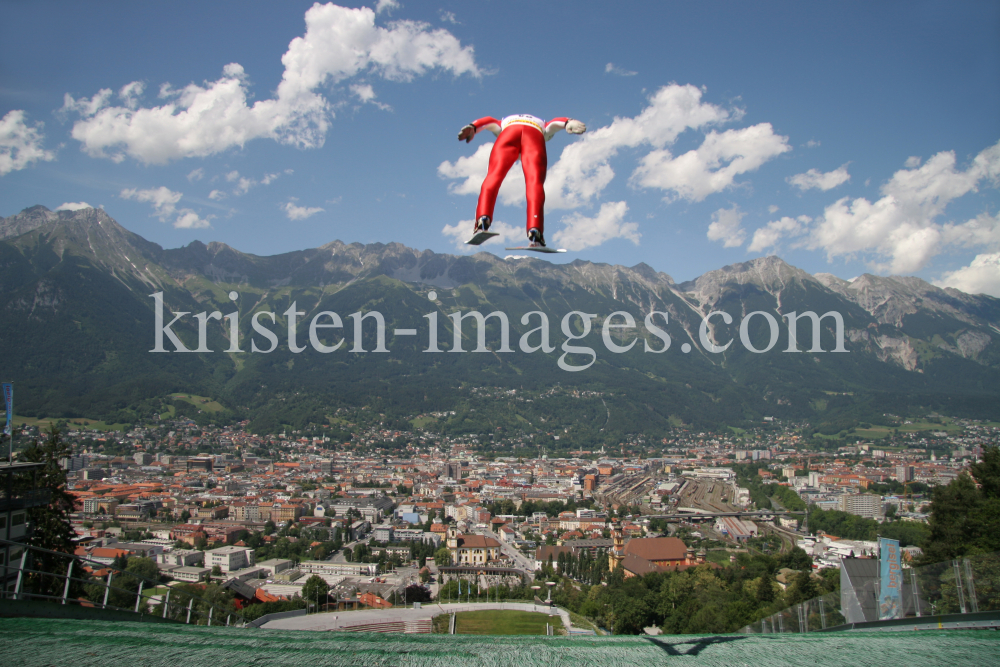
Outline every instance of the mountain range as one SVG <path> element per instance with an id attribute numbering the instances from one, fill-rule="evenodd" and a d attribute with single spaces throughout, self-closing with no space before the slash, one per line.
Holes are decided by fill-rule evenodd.
<path id="1" fill-rule="evenodd" d="M 333 422 L 337 410 L 370 410 L 390 426 L 405 417 L 436 411 L 456 412 L 438 427 L 448 433 L 522 432 L 579 444 L 640 434 L 656 437 L 678 427 L 748 426 L 767 416 L 807 422 L 833 434 L 859 421 L 886 423 L 894 415 L 936 412 L 996 419 L 1000 400 L 1000 299 L 939 288 L 917 278 L 863 275 L 849 282 L 828 274 L 811 275 L 773 256 L 726 266 L 681 284 L 644 264 L 628 267 L 580 261 L 559 265 L 541 259 L 492 255 L 454 256 L 389 244 L 329 243 L 321 247 L 264 257 L 243 253 L 223 243 L 195 243 L 168 250 L 127 230 L 100 209 L 54 212 L 37 205 L 0 221 L 0 373 L 17 384 L 17 414 L 131 421 L 161 411 L 172 392 L 189 392 L 218 399 L 230 417 L 249 418 L 256 431 Z M 188 313 L 169 328 L 188 350 L 199 348 L 199 313 L 239 314 L 233 319 L 205 319 L 205 354 L 181 354 L 167 335 L 164 353 L 156 353 L 156 294 L 161 294 L 166 325 L 177 311 Z M 450 314 L 503 312 L 508 318 L 511 352 L 502 352 L 499 318 L 487 319 L 485 352 L 475 353 L 479 341 L 471 317 L 462 322 L 462 354 L 453 354 L 455 321 Z M 834 317 L 821 320 L 819 348 L 814 345 L 811 320 L 798 318 L 795 352 L 789 352 L 789 313 L 840 313 L 844 353 L 839 351 Z M 352 314 L 376 311 L 385 318 L 385 352 L 377 352 L 373 316 L 362 321 L 364 335 L 356 341 Z M 534 310 L 548 317 L 552 352 L 523 350 L 541 343 L 540 316 Z M 615 311 L 631 314 L 636 328 L 603 328 Z M 297 353 L 288 347 L 289 307 L 295 302 L 297 315 Z M 266 337 L 254 331 L 254 313 L 271 312 L 256 319 L 278 339 L 273 353 Z M 324 354 L 310 344 L 309 323 L 316 319 L 318 343 L 341 348 Z M 708 343 L 729 348 L 711 353 L 702 340 L 702 321 L 712 311 L 728 313 L 707 319 Z M 431 320 L 437 320 L 439 354 L 428 353 Z M 238 326 L 240 352 L 228 352 L 230 325 Z M 583 318 L 570 312 L 593 314 L 591 332 L 582 340 Z M 338 313 L 344 327 L 330 334 L 334 318 L 321 312 Z M 623 346 L 637 340 L 628 352 L 612 352 L 607 343 Z M 627 316 L 619 314 L 607 324 L 624 324 Z"/>

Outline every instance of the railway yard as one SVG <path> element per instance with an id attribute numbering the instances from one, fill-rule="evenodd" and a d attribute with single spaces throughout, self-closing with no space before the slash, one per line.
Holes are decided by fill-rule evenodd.
<path id="1" fill-rule="evenodd" d="M 704 510 L 712 512 L 730 512 L 736 509 L 731 503 L 735 490 L 732 485 L 721 480 L 692 478 L 688 480 L 685 486 L 681 489 L 679 505 L 685 507 Z"/>
<path id="2" fill-rule="evenodd" d="M 793 548 L 797 534 L 771 522 L 774 515 L 750 516 L 743 514 L 747 509 L 736 504 L 737 487 L 735 482 L 711 477 L 674 477 L 662 474 L 647 473 L 645 474 L 613 478 L 595 494 L 595 499 L 610 506 L 639 507 L 642 515 L 676 518 L 680 523 L 697 524 L 701 530 L 714 539 L 728 541 L 724 535 L 717 532 L 710 517 L 701 517 L 690 511 L 702 512 L 714 516 L 718 513 L 732 514 L 738 512 L 746 519 L 757 521 L 762 534 L 775 534 L 782 539 L 782 550 Z M 675 496 L 668 509 L 655 509 L 649 502 L 649 497 L 663 483 L 674 483 L 678 485 L 672 492 Z M 671 535 L 677 524 L 672 522 L 670 529 Z"/>

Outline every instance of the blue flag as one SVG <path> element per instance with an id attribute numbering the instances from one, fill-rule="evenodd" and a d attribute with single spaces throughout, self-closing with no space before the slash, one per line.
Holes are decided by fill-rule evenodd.
<path id="1" fill-rule="evenodd" d="M 880 578 L 881 582 L 879 600 L 879 620 L 902 618 L 902 576 L 899 541 L 885 538 L 880 538 Z"/>
<path id="2" fill-rule="evenodd" d="M 11 421 L 13 417 L 13 383 L 2 383 L 2 389 L 6 418 L 6 424 L 4 430 L 5 435 L 11 435 Z"/>

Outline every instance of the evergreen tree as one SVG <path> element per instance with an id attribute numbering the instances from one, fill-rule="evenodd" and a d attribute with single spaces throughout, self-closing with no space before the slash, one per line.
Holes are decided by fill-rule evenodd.
<path id="1" fill-rule="evenodd" d="M 1000 498 L 1000 447 L 989 447 L 984 452 L 982 461 L 971 465 L 970 472 L 979 485 L 982 496 L 986 499 L 995 499 Z"/>
<path id="2" fill-rule="evenodd" d="M 757 587 L 756 596 L 757 601 L 760 605 L 765 606 L 773 602 L 775 597 L 774 588 L 774 580 L 773 576 L 769 571 L 765 571 L 761 576 Z"/>
<path id="3" fill-rule="evenodd" d="M 945 486 L 935 488 L 931 505 L 931 514 L 929 519 L 930 535 L 922 546 L 924 553 L 921 563 L 930 564 L 973 554 L 988 553 L 1000 550 L 1000 497 L 986 497 L 969 475 L 963 474 Z M 984 488 L 992 489 L 995 482 L 988 476 L 989 464 L 975 471 L 985 478 Z"/>
<path id="4" fill-rule="evenodd" d="M 28 509 L 28 517 L 33 530 L 28 544 L 46 549 L 68 553 L 73 553 L 75 548 L 72 540 L 75 535 L 69 520 L 69 513 L 73 510 L 74 500 L 67 490 L 66 470 L 60 465 L 60 459 L 72 456 L 72 449 L 61 440 L 60 432 L 54 426 L 50 428 L 45 442 L 34 441 L 19 456 L 21 461 L 45 464 L 34 481 L 34 489 L 26 488 L 28 481 L 24 480 L 18 492 L 43 491 L 49 495 L 49 505 Z M 62 565 L 65 569 L 65 558 Z"/>
<path id="5" fill-rule="evenodd" d="M 438 567 L 451 565 L 451 552 L 445 547 L 440 547 L 434 554 L 435 563 Z"/>
<path id="6" fill-rule="evenodd" d="M 327 601 L 327 597 L 329 592 L 329 586 L 325 580 L 318 575 L 311 575 L 302 587 L 302 598 L 308 603 L 323 605 Z"/>
<path id="7" fill-rule="evenodd" d="M 61 439 L 59 430 L 52 426 L 43 442 L 33 441 L 19 456 L 19 460 L 26 462 L 43 463 L 43 468 L 31 477 L 23 475 L 16 478 L 15 493 L 19 495 L 47 494 L 48 504 L 27 509 L 27 516 L 31 531 L 27 541 L 31 546 L 72 555 L 75 549 L 72 539 L 76 535 L 68 519 L 74 505 L 74 500 L 67 490 L 66 470 L 60 465 L 60 460 L 71 455 L 73 451 Z M 68 558 L 35 551 L 31 568 L 57 575 L 65 575 L 68 564 Z M 65 581 L 61 576 L 36 575 L 31 576 L 29 586 L 36 592 L 48 595 L 62 595 Z M 79 584 L 73 584 L 70 592 L 75 595 L 83 589 Z"/>
<path id="8" fill-rule="evenodd" d="M 787 597 L 787 603 L 791 605 L 797 604 L 813 598 L 818 595 L 818 590 L 816 584 L 809 571 L 802 571 L 795 575 L 792 586 Z"/>

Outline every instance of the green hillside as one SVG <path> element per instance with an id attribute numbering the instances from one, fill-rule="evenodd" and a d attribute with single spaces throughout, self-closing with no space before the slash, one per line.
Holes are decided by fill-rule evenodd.
<path id="1" fill-rule="evenodd" d="M 401 424 L 434 410 L 456 413 L 428 424 L 442 433 L 531 433 L 537 444 L 588 445 L 638 434 L 656 440 L 674 428 L 747 427 L 767 416 L 813 424 L 820 433 L 835 434 L 864 422 L 873 433 L 895 425 L 890 415 L 939 413 L 1000 420 L 1000 300 L 874 277 L 829 285 L 773 257 L 727 267 L 682 285 L 644 265 L 629 268 L 580 262 L 557 266 L 537 259 L 506 260 L 484 253 L 465 258 L 415 251 L 396 244 L 340 244 L 269 257 L 255 257 L 217 243 L 165 250 L 127 231 L 100 210 L 42 215 L 35 229 L 0 243 L 0 366 L 17 384 L 17 413 L 34 418 L 89 419 L 125 425 L 154 415 L 183 416 L 202 423 L 249 419 L 257 432 L 325 424 L 338 410 L 367 410 L 383 424 Z M 847 353 L 837 353 L 833 319 L 822 321 L 817 352 L 808 317 L 797 322 L 797 352 L 789 352 L 788 312 L 841 313 Z M 454 316 L 503 312 L 509 324 L 509 352 L 503 351 L 499 318 L 486 320 L 485 349 L 480 351 L 475 321 L 462 321 L 461 353 L 455 353 Z M 205 353 L 179 353 L 167 335 L 161 336 L 166 352 L 156 353 L 155 294 L 162 294 L 164 325 L 185 312 L 170 329 L 186 349 L 198 349 L 202 328 Z M 709 353 L 701 339 L 701 319 L 710 311 L 724 311 L 734 318 L 729 326 L 716 314 L 710 321 L 717 344 L 733 341 L 725 352 Z M 355 336 L 355 317 L 376 312 L 385 318 L 385 351 L 378 351 L 374 317 L 363 319 L 360 339 Z M 769 313 L 778 327 L 773 346 L 767 350 L 772 334 L 765 316 L 754 315 L 741 332 L 740 322 L 753 311 Z M 541 312 L 547 317 L 550 349 L 526 352 L 542 343 Z M 238 352 L 228 352 L 231 312 L 239 333 Z M 437 320 L 437 352 L 429 352 L 431 318 Z M 294 302 L 297 331 L 290 350 L 288 331 Z M 310 324 L 335 325 L 333 315 L 338 315 L 341 328 L 316 328 L 311 344 Z M 276 339 L 273 343 L 254 329 L 254 319 Z M 635 329 L 607 329 L 625 322 L 631 315 Z M 581 340 L 584 315 L 590 320 L 591 332 Z M 197 314 L 218 312 L 201 326 Z"/>

